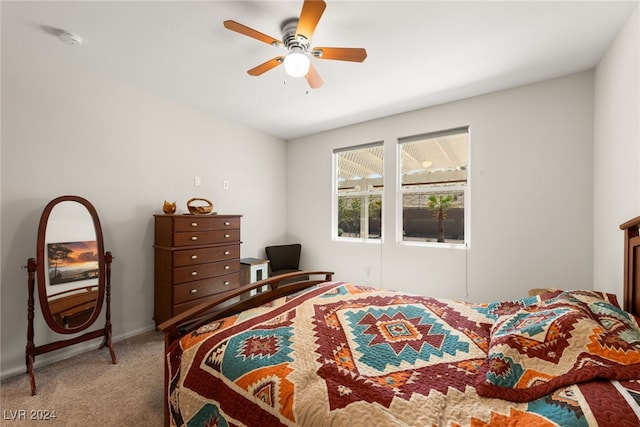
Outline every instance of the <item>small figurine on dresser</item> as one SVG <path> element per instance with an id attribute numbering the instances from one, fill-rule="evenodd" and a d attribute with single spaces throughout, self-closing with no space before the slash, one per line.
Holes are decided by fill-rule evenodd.
<path id="1" fill-rule="evenodd" d="M 172 202 L 172 203 L 165 200 L 163 204 L 163 208 L 162 209 L 165 214 L 171 214 L 175 213 L 176 209 L 176 202 Z"/>

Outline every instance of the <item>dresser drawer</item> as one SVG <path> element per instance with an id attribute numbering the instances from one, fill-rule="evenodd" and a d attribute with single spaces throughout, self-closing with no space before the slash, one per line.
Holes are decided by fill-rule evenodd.
<path id="1" fill-rule="evenodd" d="M 240 229 L 240 218 L 236 217 L 197 216 L 174 217 L 173 228 L 173 232 L 196 231 L 220 230 L 231 229 Z"/>
<path id="2" fill-rule="evenodd" d="M 173 273 L 173 283 L 176 284 L 198 280 L 226 274 L 239 272 L 239 259 L 234 259 L 232 260 L 227 260 L 184 267 L 174 268 Z"/>
<path id="3" fill-rule="evenodd" d="M 173 286 L 174 304 L 181 304 L 232 289 L 239 285 L 239 272 L 202 280 L 198 280 L 193 282 Z"/>
<path id="4" fill-rule="evenodd" d="M 240 244 L 235 244 L 233 245 L 220 246 L 198 249 L 188 249 L 176 251 L 173 252 L 173 265 L 176 267 L 180 267 L 230 259 L 239 258 L 240 254 Z"/>
<path id="5" fill-rule="evenodd" d="M 178 247 L 183 246 L 203 245 L 230 242 L 238 242 L 240 239 L 240 229 L 230 229 L 228 230 L 196 231 L 188 232 L 179 232 L 173 234 L 173 245 Z"/>

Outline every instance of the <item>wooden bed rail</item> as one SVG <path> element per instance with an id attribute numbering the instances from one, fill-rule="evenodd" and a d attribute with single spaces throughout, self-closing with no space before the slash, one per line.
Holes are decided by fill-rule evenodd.
<path id="1" fill-rule="evenodd" d="M 240 312 L 250 308 L 259 306 L 279 297 L 287 295 L 327 281 L 331 281 L 334 273 L 325 271 L 299 271 L 275 276 L 256 282 L 251 283 L 222 293 L 162 323 L 158 327 L 165 335 L 165 347 L 181 336 L 208 322 Z M 265 286 L 269 286 L 269 290 L 250 295 L 250 291 L 260 289 Z M 314 276 L 322 276 L 314 280 Z"/>
<path id="2" fill-rule="evenodd" d="M 170 380 L 169 375 L 169 370 L 166 357 L 170 345 L 180 337 L 204 324 L 242 311 L 250 308 L 259 306 L 282 296 L 288 295 L 321 283 L 331 281 L 334 273 L 323 271 L 300 271 L 275 276 L 239 287 L 220 294 L 162 323 L 158 327 L 165 335 L 165 360 L 164 391 L 168 393 Z M 170 423 L 169 410 L 169 398 L 165 394 L 164 405 L 164 425 L 168 427 Z M 251 295 L 250 291 L 260 289 L 265 286 L 269 286 L 268 290 Z"/>
<path id="3" fill-rule="evenodd" d="M 638 316 L 640 313 L 640 289 L 638 289 L 639 282 L 640 262 L 640 215 L 620 225 L 620 229 L 625 232 L 624 241 L 624 294 L 623 309 Z"/>

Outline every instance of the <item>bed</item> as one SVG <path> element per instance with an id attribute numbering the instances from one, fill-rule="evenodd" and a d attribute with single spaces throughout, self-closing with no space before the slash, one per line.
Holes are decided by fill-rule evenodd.
<path id="1" fill-rule="evenodd" d="M 624 299 L 621 306 L 613 294 L 587 290 L 553 290 L 515 300 L 484 303 L 473 303 L 409 294 L 332 280 L 332 272 L 304 271 L 274 277 L 239 288 L 159 325 L 165 334 L 165 425 L 180 426 L 490 426 L 640 426 L 640 330 L 637 317 L 640 301 L 636 288 L 640 246 L 639 217 L 620 225 L 625 234 Z M 251 290 L 262 290 L 266 285 L 270 290 L 247 297 Z"/>

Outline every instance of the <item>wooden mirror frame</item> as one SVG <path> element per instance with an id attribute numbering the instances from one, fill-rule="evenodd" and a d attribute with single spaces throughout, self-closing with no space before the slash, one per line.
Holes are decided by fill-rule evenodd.
<path id="1" fill-rule="evenodd" d="M 95 209 L 91 203 L 82 197 L 68 195 L 59 197 L 48 203 L 43 212 L 40 220 L 37 240 L 36 259 L 30 258 L 27 263 L 28 275 L 28 323 L 26 357 L 27 370 L 30 376 L 31 394 L 36 395 L 36 388 L 34 372 L 34 362 L 35 356 L 99 337 L 104 337 L 103 341 L 99 348 L 108 347 L 113 365 L 117 362 L 112 343 L 110 316 L 110 285 L 112 256 L 110 252 L 105 252 L 102 231 L 99 218 Z M 67 328 L 57 322 L 51 312 L 47 292 L 47 279 L 48 275 L 46 250 L 47 242 L 47 230 L 51 213 L 56 206 L 64 202 L 76 202 L 86 209 L 93 223 L 98 255 L 98 295 L 93 311 L 87 320 L 76 326 Z M 34 344 L 34 310 L 35 300 L 34 295 L 36 274 L 38 278 L 38 295 L 42 314 L 48 327 L 56 333 L 65 334 L 75 334 L 90 328 L 100 316 L 104 302 L 105 308 L 105 325 L 103 329 L 98 329 L 70 339 L 56 341 L 38 346 Z"/>
<path id="2" fill-rule="evenodd" d="M 94 323 L 101 312 L 105 291 L 105 258 L 103 238 L 100 222 L 95 208 L 85 199 L 75 196 L 63 196 L 53 200 L 45 207 L 40 220 L 37 241 L 37 250 L 36 254 L 37 264 L 37 272 L 38 294 L 42 314 L 49 327 L 54 331 L 61 334 L 73 334 L 86 329 Z M 53 210 L 65 203 L 77 203 L 86 209 L 87 219 L 91 219 L 96 243 L 98 260 L 98 293 L 92 313 L 86 321 L 74 327 L 65 327 L 54 319 L 51 309 L 49 288 L 46 286 L 54 284 L 49 280 L 47 244 L 53 243 L 47 240 L 47 229 L 50 228 Z M 66 238 L 65 242 L 71 241 Z"/>

